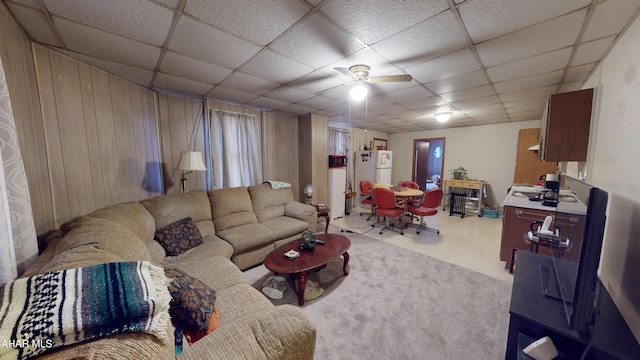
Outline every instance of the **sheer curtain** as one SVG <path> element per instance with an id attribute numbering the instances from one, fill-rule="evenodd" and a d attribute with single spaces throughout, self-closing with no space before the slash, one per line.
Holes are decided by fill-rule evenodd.
<path id="1" fill-rule="evenodd" d="M 33 220 L 30 197 L 25 170 L 22 160 L 5 76 L 2 64 L 2 60 L 0 57 L 0 285 L 11 281 L 24 272 L 29 265 L 34 261 L 38 254 L 36 231 Z"/>
<path id="2" fill-rule="evenodd" d="M 211 183 L 213 189 L 255 185 L 263 182 L 262 161 L 261 121 L 250 114 L 244 114 L 219 110 L 211 110 L 209 133 L 210 149 L 211 149 L 210 164 Z"/>

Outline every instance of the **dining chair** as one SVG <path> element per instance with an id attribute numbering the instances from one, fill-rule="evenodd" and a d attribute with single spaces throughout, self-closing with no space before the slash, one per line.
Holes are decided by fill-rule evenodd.
<path id="1" fill-rule="evenodd" d="M 396 205 L 396 199 L 393 191 L 385 188 L 375 188 L 372 193 L 373 195 L 373 200 L 374 210 L 377 216 L 377 222 L 379 222 L 379 217 L 381 216 L 385 217 L 385 227 L 380 230 L 379 234 L 381 234 L 388 230 L 396 231 L 402 235 L 405 233 L 402 229 L 404 223 L 402 217 L 405 211 L 405 209 Z M 400 231 L 395 230 L 393 226 L 390 223 L 390 218 L 396 218 L 400 217 L 401 224 Z"/>
<path id="2" fill-rule="evenodd" d="M 408 206 L 407 210 L 410 214 L 415 215 L 420 217 L 419 224 L 415 233 L 420 234 L 421 230 L 424 229 L 433 231 L 439 235 L 439 230 L 434 228 L 428 227 L 424 221 L 424 216 L 435 216 L 438 212 L 438 208 L 442 202 L 443 192 L 441 189 L 435 189 L 426 192 L 422 195 L 420 205 Z M 411 224 L 413 227 L 413 215 L 411 218 Z"/>
<path id="3" fill-rule="evenodd" d="M 372 197 L 373 185 L 370 181 L 366 180 L 362 180 L 359 184 L 360 188 L 361 204 L 366 205 L 370 205 L 371 209 L 369 216 L 367 217 L 367 221 L 373 217 L 374 213 L 374 208 L 373 201 Z M 362 213 L 359 214 L 362 216 Z"/>

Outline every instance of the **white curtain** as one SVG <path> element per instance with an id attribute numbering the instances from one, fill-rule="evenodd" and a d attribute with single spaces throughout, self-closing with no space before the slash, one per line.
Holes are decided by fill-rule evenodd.
<path id="1" fill-rule="evenodd" d="M 2 60 L 0 57 L 0 285 L 10 282 L 25 271 L 28 266 L 34 261 L 38 254 L 37 238 L 34 224 L 26 175 L 21 156 L 5 75 L 2 64 Z"/>
<path id="2" fill-rule="evenodd" d="M 255 185 L 263 182 L 262 161 L 261 121 L 252 115 L 218 110 L 211 110 L 209 133 L 209 138 L 211 151 L 210 164 L 211 183 L 213 189 Z"/>

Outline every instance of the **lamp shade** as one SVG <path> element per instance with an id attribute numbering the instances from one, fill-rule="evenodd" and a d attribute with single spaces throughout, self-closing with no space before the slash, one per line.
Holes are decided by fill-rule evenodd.
<path id="1" fill-rule="evenodd" d="M 179 170 L 188 171 L 195 171 L 193 170 L 203 171 L 207 170 L 205 165 L 203 161 L 202 155 L 200 152 L 192 151 L 181 151 L 181 157 L 180 162 L 178 166 Z"/>

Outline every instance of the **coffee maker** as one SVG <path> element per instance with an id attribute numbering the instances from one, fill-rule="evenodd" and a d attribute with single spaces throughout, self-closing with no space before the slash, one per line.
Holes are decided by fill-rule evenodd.
<path id="1" fill-rule="evenodd" d="M 553 173 L 554 177 L 549 177 L 551 176 L 547 175 L 547 179 L 544 183 L 545 190 L 543 190 L 542 199 L 543 200 L 542 205 L 544 206 L 557 207 L 559 198 L 560 180 L 559 175 L 554 174 Z M 551 178 L 555 178 L 557 180 L 548 180 Z"/>

